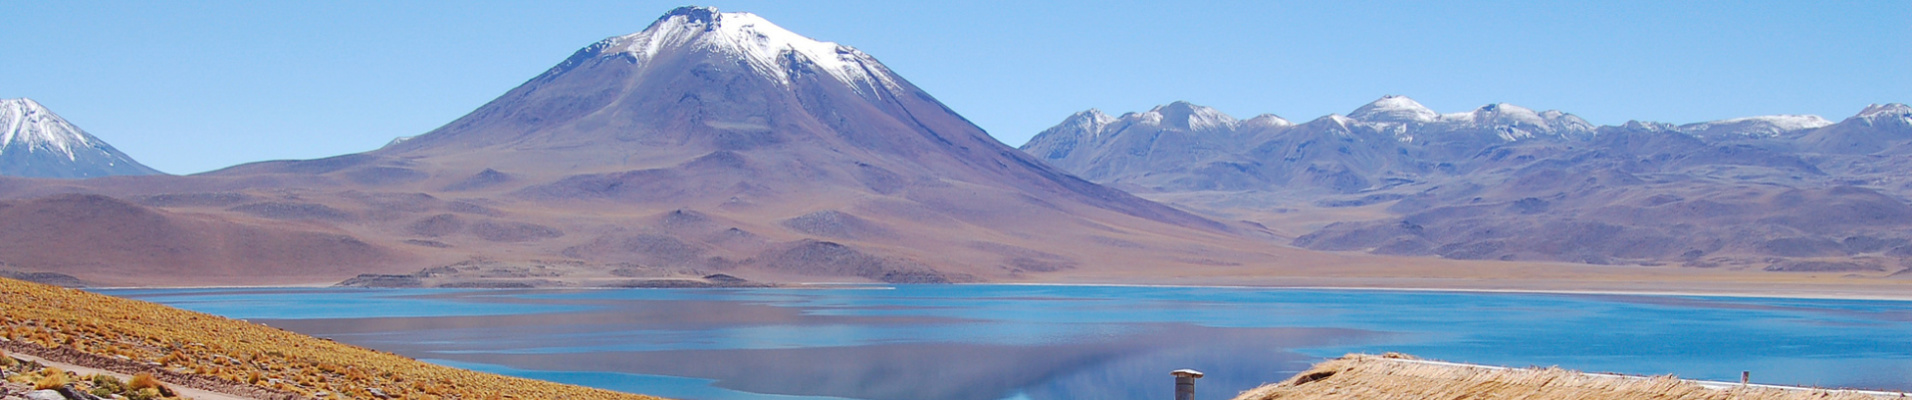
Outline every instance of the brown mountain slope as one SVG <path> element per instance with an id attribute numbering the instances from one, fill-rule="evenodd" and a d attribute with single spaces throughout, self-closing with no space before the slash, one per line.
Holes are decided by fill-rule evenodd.
<path id="1" fill-rule="evenodd" d="M 97 284 L 120 285 L 207 285 L 249 283 L 294 283 L 358 271 L 379 270 L 405 261 L 404 255 L 323 226 L 230 218 L 166 211 L 104 196 L 76 194 L 0 202 L 0 260 L 8 264 L 84 277 Z"/>

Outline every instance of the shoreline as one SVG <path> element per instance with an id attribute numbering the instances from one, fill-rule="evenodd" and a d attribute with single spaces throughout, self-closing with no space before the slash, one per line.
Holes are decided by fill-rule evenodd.
<path id="1" fill-rule="evenodd" d="M 1755 290 L 1659 289 L 1580 289 L 1396 286 L 1246 284 L 1215 284 L 1181 283 L 1149 284 L 1110 282 L 977 282 L 947 284 L 966 286 L 1033 286 L 1246 289 L 1283 290 L 1406 292 L 1439 293 L 1508 294 L 1528 294 L 1594 296 L 1687 297 L 1714 298 L 1840 300 L 1912 302 L 1912 294 L 1854 293 L 1831 293 L 1811 288 L 1799 288 L 1792 292 L 1764 292 Z M 85 290 L 210 290 L 233 289 L 323 289 L 337 286 L 292 284 L 285 285 L 138 286 L 88 287 Z M 907 285 L 878 282 L 816 281 L 783 283 L 779 286 L 756 288 L 697 288 L 702 289 L 845 289 L 880 290 L 890 286 Z M 520 290 L 581 290 L 676 289 L 670 288 L 581 287 L 545 287 L 498 289 L 474 288 L 408 288 L 413 289 Z M 347 289 L 364 289 L 375 290 L 379 288 L 343 287 Z M 1857 287 L 1852 289 L 1882 289 L 1874 287 Z"/>
<path id="2" fill-rule="evenodd" d="M 1258 289 L 1341 291 L 1425 292 L 1442 293 L 1523 294 L 1579 295 L 1588 296 L 1692 297 L 1791 299 L 1885 301 L 1912 302 L 1912 294 L 1902 295 L 1880 295 L 1872 294 L 1850 295 L 1808 293 L 1766 293 L 1725 291 L 1719 292 L 1660 290 L 1646 290 L 1634 291 L 1615 289 L 1540 289 L 1494 288 L 1420 287 L 1284 285 L 1228 285 L 1170 284 L 1090 283 L 1051 283 L 1005 282 L 1001 283 L 960 283 L 956 285 L 1072 286 L 1190 288 Z"/>

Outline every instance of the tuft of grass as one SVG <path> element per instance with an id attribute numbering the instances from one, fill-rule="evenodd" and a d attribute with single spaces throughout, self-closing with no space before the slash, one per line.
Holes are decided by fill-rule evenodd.
<path id="1" fill-rule="evenodd" d="M 40 371 L 42 377 L 34 383 L 34 390 L 44 390 L 57 389 L 65 386 L 71 382 L 65 371 L 52 367 L 48 367 Z"/>
<path id="2" fill-rule="evenodd" d="M 114 376 L 103 374 L 94 374 L 87 377 L 85 380 L 89 381 L 93 389 L 89 393 L 102 398 L 111 398 L 115 395 L 125 390 L 123 382 Z"/>
<path id="3" fill-rule="evenodd" d="M 149 400 L 160 399 L 162 396 L 161 392 L 155 388 L 146 388 L 130 391 L 125 397 L 131 400 Z"/>
<path id="4" fill-rule="evenodd" d="M 142 372 L 134 376 L 127 384 L 127 388 L 134 390 L 138 390 L 150 388 L 157 389 L 164 393 L 163 385 L 149 373 Z"/>

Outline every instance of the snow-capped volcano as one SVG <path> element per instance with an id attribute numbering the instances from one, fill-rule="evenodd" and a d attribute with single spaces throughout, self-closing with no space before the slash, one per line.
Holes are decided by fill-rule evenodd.
<path id="1" fill-rule="evenodd" d="M 1209 107 L 1196 105 L 1183 101 L 1179 101 L 1166 105 L 1158 106 L 1147 112 L 1131 115 L 1124 115 L 1125 118 L 1191 131 L 1211 131 L 1232 129 L 1240 122 L 1231 116 Z"/>
<path id="2" fill-rule="evenodd" d="M 1902 127 L 1912 126 L 1912 106 L 1900 103 L 1892 103 L 1888 104 L 1876 104 L 1870 105 L 1858 114 L 1854 118 L 1864 121 L 1870 125 L 1896 124 Z"/>
<path id="3" fill-rule="evenodd" d="M 0 175 L 49 178 L 85 178 L 115 175 L 147 175 L 159 172 L 136 162 L 103 141 L 83 131 L 30 98 L 0 99 Z"/>
<path id="4" fill-rule="evenodd" d="M 1447 114 L 1441 116 L 1438 122 L 1462 126 L 1493 130 L 1502 141 L 1514 141 L 1532 138 L 1538 135 L 1553 136 L 1587 136 L 1594 132 L 1595 126 L 1572 114 L 1554 110 L 1538 111 L 1507 103 L 1493 103 L 1481 107 L 1471 112 Z"/>
<path id="5" fill-rule="evenodd" d="M 1365 122 L 1431 122 L 1440 118 L 1439 114 L 1410 98 L 1398 95 L 1387 95 L 1355 110 L 1348 115 L 1349 118 Z"/>
<path id="6" fill-rule="evenodd" d="M 680 7 L 663 16 L 643 31 L 606 39 L 579 52 L 579 56 L 622 55 L 641 65 L 651 63 L 661 54 L 667 54 L 676 49 L 689 49 L 714 52 L 748 65 L 758 73 L 788 86 L 798 74 L 822 72 L 850 86 L 861 95 L 879 87 L 895 90 L 901 89 L 892 74 L 872 57 L 851 47 L 812 39 L 787 30 L 757 15 L 743 12 L 719 12 L 713 7 Z"/>
<path id="7" fill-rule="evenodd" d="M 1441 114 L 1406 96 L 1387 95 L 1349 113 L 1348 118 L 1400 133 L 1403 140 L 1424 139 L 1441 139 L 1424 135 L 1407 135 L 1406 131 L 1468 131 L 1491 132 L 1492 136 L 1508 142 L 1532 138 L 1538 136 L 1584 136 L 1593 134 L 1595 126 L 1576 116 L 1556 110 L 1538 111 L 1507 103 L 1492 103 L 1468 112 Z M 1406 129 L 1406 125 L 1419 125 L 1414 129 Z"/>
<path id="8" fill-rule="evenodd" d="M 1705 139 L 1725 139 L 1746 137 L 1757 138 L 1768 138 L 1780 136 L 1787 133 L 1821 128 L 1835 123 L 1817 115 L 1794 115 L 1788 114 L 1747 117 L 1680 125 L 1677 130 Z"/>
<path id="9" fill-rule="evenodd" d="M 668 12 L 638 32 L 601 39 L 478 109 L 438 129 L 365 154 L 325 161 L 322 167 L 266 163 L 223 170 L 219 175 L 315 170 L 338 175 L 337 180 L 492 192 L 529 206 L 610 208 L 622 215 L 683 211 L 740 221 L 786 221 L 765 226 L 741 226 L 737 234 L 768 247 L 744 247 L 703 234 L 673 237 L 687 250 L 730 260 L 762 260 L 753 267 L 778 273 L 845 274 L 894 282 L 968 279 L 925 272 L 929 266 L 974 277 L 1000 273 L 993 263 L 942 263 L 954 254 L 986 259 L 1001 258 L 971 244 L 986 236 L 1044 247 L 1068 247 L 1024 240 L 1050 228 L 1061 242 L 1071 226 L 1127 227 L 1138 234 L 1181 230 L 1231 235 L 1231 226 L 1084 181 L 1003 144 L 873 58 L 853 48 L 800 36 L 753 14 L 685 6 Z M 624 226 L 589 227 L 599 245 L 555 248 L 564 256 L 606 262 L 656 262 L 649 253 L 634 255 Z M 1234 124 L 1231 117 L 1186 106 L 1163 108 L 1164 117 L 1192 127 Z M 805 257 L 820 253 L 805 250 L 883 254 L 883 266 L 845 272 L 843 262 Z M 1112 120 L 1092 111 L 1077 121 L 1093 129 Z M 672 258 L 702 267 L 713 257 Z M 997 210 L 1028 210 L 1012 218 L 1001 218 Z"/>

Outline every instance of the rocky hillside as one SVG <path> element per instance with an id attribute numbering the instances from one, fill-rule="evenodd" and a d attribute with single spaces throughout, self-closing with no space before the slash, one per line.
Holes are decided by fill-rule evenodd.
<path id="1" fill-rule="evenodd" d="M 236 320 L 86 292 L 0 278 L 0 328 L 0 350 L 150 379 L 173 385 L 199 389 L 249 399 L 318 399 L 322 398 L 387 399 L 614 399 L 651 400 L 657 398 L 455 369 Z M 30 376 L 37 387 L 42 380 L 77 378 L 38 369 Z M 103 380 L 90 379 L 74 387 L 93 389 L 103 386 Z M 38 389 L 66 387 L 57 382 Z M 10 367 L 8 374 L 28 372 Z"/>

